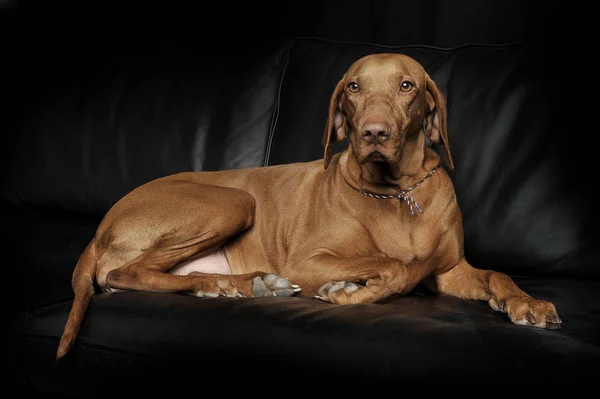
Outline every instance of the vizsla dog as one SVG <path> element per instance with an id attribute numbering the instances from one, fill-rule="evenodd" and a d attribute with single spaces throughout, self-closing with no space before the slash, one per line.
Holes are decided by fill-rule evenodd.
<path id="1" fill-rule="evenodd" d="M 443 145 L 446 167 L 453 169 L 447 130 L 447 114 L 444 96 L 420 64 L 405 55 L 377 54 L 358 59 L 340 80 L 331 97 L 323 139 L 324 159 L 312 162 L 216 172 L 187 172 L 156 179 L 133 190 L 110 208 L 75 268 L 72 282 L 75 298 L 57 353 L 59 360 L 71 349 L 94 291 L 94 280 L 103 291 L 130 290 L 188 292 L 199 297 L 231 297 L 304 295 L 337 304 L 371 303 L 396 294 L 409 293 L 421 280 L 438 293 L 487 302 L 495 310 L 505 312 L 513 323 L 551 329 L 560 328 L 561 321 L 552 303 L 529 297 L 506 274 L 472 267 L 464 258 L 462 220 L 451 180 L 441 165 L 441 159 L 427 141 Z M 349 144 L 344 152 L 332 156 L 331 143 L 348 138 Z"/>

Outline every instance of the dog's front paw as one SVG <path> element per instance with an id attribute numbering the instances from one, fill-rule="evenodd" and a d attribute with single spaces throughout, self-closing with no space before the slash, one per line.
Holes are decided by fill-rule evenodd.
<path id="1" fill-rule="evenodd" d="M 253 280 L 252 292 L 254 297 L 274 296 L 279 297 L 289 297 L 302 290 L 298 285 L 291 284 L 288 279 L 272 274 L 268 274 L 263 277 L 255 277 Z"/>
<path id="2" fill-rule="evenodd" d="M 341 281 L 330 281 L 321 286 L 318 291 L 318 294 L 315 298 L 322 300 L 326 302 L 337 303 L 344 303 L 348 302 L 348 298 L 351 294 L 359 289 L 359 287 L 356 283 Z"/>
<path id="3" fill-rule="evenodd" d="M 501 311 L 505 311 L 508 315 L 510 319 L 514 324 L 532 326 L 553 330 L 560 329 L 562 321 L 558 315 L 554 305 L 548 301 L 538 300 L 528 297 L 513 297 L 501 302 L 496 305 Z"/>

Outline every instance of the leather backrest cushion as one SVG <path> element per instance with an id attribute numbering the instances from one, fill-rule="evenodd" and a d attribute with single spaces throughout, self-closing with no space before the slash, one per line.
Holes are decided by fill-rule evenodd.
<path id="1" fill-rule="evenodd" d="M 335 86 L 350 65 L 359 58 L 370 53 L 394 52 L 407 54 L 420 62 L 447 97 L 451 149 L 456 169 L 452 176 L 465 227 L 465 248 L 468 260 L 477 267 L 524 275 L 598 276 L 595 260 L 600 255 L 588 230 L 591 205 L 581 201 L 580 189 L 565 170 L 561 143 L 550 134 L 556 121 L 552 116 L 553 105 L 535 64 L 528 58 L 531 53 L 526 45 L 490 46 L 469 46 L 448 50 L 419 46 L 397 47 L 332 42 L 301 38 L 292 45 L 279 99 L 279 112 L 270 147 L 269 164 L 314 160 L 324 157 L 321 142 L 329 100 Z M 347 141 L 336 147 L 337 152 L 347 145 Z"/>
<path id="2" fill-rule="evenodd" d="M 2 200 L 34 209 L 40 208 L 50 212 L 76 212 L 102 216 L 112 204 L 132 189 L 152 179 L 179 172 L 262 166 L 282 69 L 282 52 L 249 59 L 231 52 L 229 57 L 208 55 L 201 48 L 194 51 L 154 51 L 103 61 L 100 56 L 85 64 L 74 55 L 70 61 L 58 61 L 45 67 L 31 68 L 33 72 L 17 90 L 24 100 L 17 108 L 18 115 L 11 116 L 16 122 L 3 130 L 9 144 L 5 145 Z M 80 62 L 84 65 L 74 65 L 70 62 Z"/>

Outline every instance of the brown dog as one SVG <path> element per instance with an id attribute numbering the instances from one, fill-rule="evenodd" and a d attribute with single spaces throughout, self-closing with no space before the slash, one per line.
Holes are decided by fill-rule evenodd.
<path id="1" fill-rule="evenodd" d="M 74 303 L 56 356 L 61 359 L 71 348 L 92 295 L 94 279 L 103 290 L 185 291 L 198 296 L 289 296 L 298 293 L 338 304 L 375 302 L 394 294 L 406 294 L 424 279 L 438 293 L 485 301 L 495 310 L 506 312 L 513 323 L 546 328 L 558 328 L 561 322 L 552 303 L 531 298 L 503 273 L 472 268 L 464 258 L 462 219 L 450 178 L 440 166 L 440 156 L 426 144 L 426 138 L 444 145 L 447 167 L 454 169 L 448 141 L 445 98 L 420 64 L 405 55 L 381 54 L 363 57 L 352 65 L 336 87 L 330 102 L 324 137 L 325 160 L 269 167 L 213 172 L 188 172 L 157 179 L 132 191 L 110 209 L 78 263 L 73 274 Z M 332 157 L 331 143 L 348 137 L 348 149 Z"/>

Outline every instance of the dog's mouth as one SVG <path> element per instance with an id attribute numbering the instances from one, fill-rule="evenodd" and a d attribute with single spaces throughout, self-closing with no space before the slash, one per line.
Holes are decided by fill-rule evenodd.
<path id="1" fill-rule="evenodd" d="M 394 163 L 393 157 L 394 159 L 394 157 L 389 154 L 385 154 L 377 150 L 375 150 L 371 152 L 364 158 L 364 163 L 370 162 L 379 163 L 383 163 L 390 164 Z"/>
<path id="2" fill-rule="evenodd" d="M 365 160 L 367 162 L 388 162 L 388 158 L 380 152 L 378 151 L 373 151 L 373 152 L 369 154 Z"/>
<path id="3" fill-rule="evenodd" d="M 399 158 L 399 150 L 396 144 L 396 140 L 390 140 L 381 144 L 376 144 L 368 143 L 364 140 L 357 139 L 351 142 L 357 162 L 361 165 L 368 163 L 386 163 L 391 165 L 397 163 Z"/>

